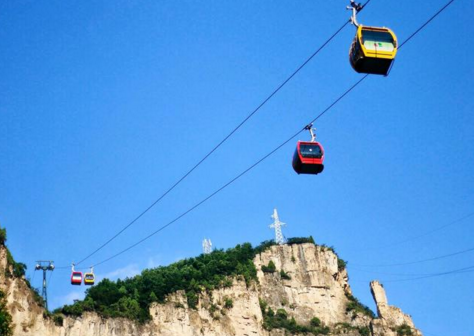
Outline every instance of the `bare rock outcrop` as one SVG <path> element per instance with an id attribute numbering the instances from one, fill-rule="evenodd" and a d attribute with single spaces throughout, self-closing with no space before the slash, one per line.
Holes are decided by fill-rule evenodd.
<path id="1" fill-rule="evenodd" d="M 378 318 L 373 320 L 372 323 L 374 334 L 377 334 L 389 336 L 397 336 L 397 329 L 401 328 L 405 328 L 410 330 L 414 336 L 422 336 L 422 333 L 416 329 L 411 317 L 409 315 L 405 314 L 398 308 L 393 306 L 389 306 L 385 291 L 383 285 L 377 281 L 372 281 L 370 284 L 371 291 L 377 307 Z"/>
<path id="2" fill-rule="evenodd" d="M 312 318 L 317 317 L 331 329 L 333 335 L 360 336 L 361 330 L 365 330 L 372 336 L 397 336 L 397 328 L 406 325 L 418 336 L 423 336 L 415 327 L 410 317 L 397 308 L 388 305 L 384 289 L 378 282 L 371 282 L 371 289 L 377 305 L 378 319 L 351 310 L 347 308 L 351 300 L 351 292 L 345 268 L 339 267 L 337 255 L 330 249 L 312 244 L 311 243 L 288 245 L 272 246 L 255 257 L 254 262 L 257 269 L 258 283 L 247 284 L 244 279 L 234 278 L 231 286 L 200 294 L 197 309 L 188 308 L 185 292 L 181 291 L 170 294 L 164 304 L 153 304 L 150 308 L 151 321 L 141 324 L 121 318 L 105 319 L 94 313 L 86 313 L 77 318 L 65 317 L 61 326 L 57 326 L 50 317 L 45 317 L 43 308 L 37 304 L 31 291 L 24 279 L 5 276 L 7 265 L 5 248 L 0 246 L 0 289 L 7 294 L 8 308 L 13 318 L 14 325 L 14 336 L 201 336 L 241 336 L 282 336 L 286 334 L 282 329 L 265 330 L 264 325 L 265 315 L 261 309 L 262 302 L 275 311 L 282 309 L 300 325 L 309 325 Z M 263 272 L 262 268 L 272 262 L 276 268 L 276 272 Z"/>

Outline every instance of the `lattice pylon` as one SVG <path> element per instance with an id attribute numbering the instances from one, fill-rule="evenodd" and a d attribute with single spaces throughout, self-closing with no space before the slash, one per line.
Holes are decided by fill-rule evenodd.
<path id="1" fill-rule="evenodd" d="M 280 222 L 278 214 L 277 209 L 274 209 L 273 215 L 271 216 L 274 220 L 274 221 L 270 226 L 270 228 L 274 228 L 275 232 L 275 242 L 280 245 L 284 244 L 285 242 L 285 240 L 282 233 L 281 227 L 287 224 L 282 222 Z"/>
<path id="2" fill-rule="evenodd" d="M 202 243 L 203 251 L 204 254 L 210 254 L 212 251 L 212 243 L 210 239 L 204 239 Z"/>

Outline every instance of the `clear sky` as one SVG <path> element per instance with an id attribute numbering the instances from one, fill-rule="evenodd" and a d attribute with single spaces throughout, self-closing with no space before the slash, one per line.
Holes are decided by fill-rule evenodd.
<path id="1" fill-rule="evenodd" d="M 40 274 L 32 272 L 37 259 L 51 259 L 63 267 L 86 256 L 146 208 L 234 128 L 348 19 L 347 1 L 45 1 L 19 0 L 0 3 L 0 224 L 8 229 L 8 244 L 17 260 L 27 263 L 34 286 L 40 286 Z M 472 2 L 458 0 L 400 50 L 390 77 L 370 76 L 314 125 L 326 152 L 325 170 L 320 176 L 297 176 L 290 166 L 296 140 L 287 145 L 221 193 L 145 243 L 94 270 L 99 277 L 121 277 L 201 253 L 202 238 L 211 238 L 216 248 L 227 248 L 246 241 L 256 244 L 274 236 L 269 226 L 274 206 L 278 208 L 286 237 L 314 235 L 316 242 L 334 246 L 342 258 L 349 262 L 350 282 L 356 296 L 373 308 L 368 282 L 377 278 L 385 285 L 389 301 L 414 317 L 415 324 L 428 336 L 473 336 L 473 272 L 414 280 L 417 274 L 431 274 L 474 266 L 473 252 L 423 263 L 387 267 L 375 266 L 423 260 L 473 248 L 474 215 L 428 235 L 423 235 L 474 213 L 474 114 Z M 201 166 L 161 202 L 121 236 L 87 261 L 85 266 L 103 260 L 170 221 L 255 162 L 310 121 L 362 76 L 351 69 L 347 54 L 355 29 L 349 25 L 313 60 L 294 79 Z M 401 42 L 438 10 L 447 0 L 403 1 L 373 0 L 358 18 L 362 24 L 392 27 Z M 50 309 L 82 296 L 84 288 L 70 287 L 68 270 L 53 272 L 49 289 Z"/>

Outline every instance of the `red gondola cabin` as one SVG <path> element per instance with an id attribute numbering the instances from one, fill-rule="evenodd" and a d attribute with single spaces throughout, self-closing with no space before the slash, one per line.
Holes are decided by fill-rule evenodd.
<path id="1" fill-rule="evenodd" d="M 81 285 L 82 283 L 82 272 L 73 271 L 71 277 L 71 284 L 74 285 Z"/>
<path id="2" fill-rule="evenodd" d="M 317 142 L 312 142 L 298 141 L 296 149 L 293 158 L 293 167 L 295 171 L 299 174 L 318 174 L 322 172 L 324 168 L 323 162 L 324 160 L 324 150 L 321 144 Z"/>

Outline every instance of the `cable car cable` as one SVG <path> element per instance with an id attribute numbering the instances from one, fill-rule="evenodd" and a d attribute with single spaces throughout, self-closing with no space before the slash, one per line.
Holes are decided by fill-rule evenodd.
<path id="1" fill-rule="evenodd" d="M 403 279 L 389 280 L 383 282 L 385 283 L 410 281 L 423 279 L 436 277 L 446 275 L 464 273 L 468 273 L 474 271 L 474 266 L 469 266 L 469 267 L 443 272 L 431 274 L 429 275 L 412 278 L 407 279 Z"/>
<path id="2" fill-rule="evenodd" d="M 447 3 L 436 13 L 427 21 L 419 28 L 406 39 L 405 40 L 398 48 L 399 49 L 408 42 L 423 29 L 433 20 L 440 14 L 450 5 L 456 0 L 451 0 Z"/>
<path id="3" fill-rule="evenodd" d="M 76 263 L 77 266 L 82 263 L 98 252 L 114 240 L 137 221 L 157 204 L 185 179 L 206 160 L 237 131 L 271 99 L 292 79 L 323 49 L 351 22 L 348 20 L 308 58 L 281 84 L 256 108 L 223 139 L 196 164 L 164 193 L 129 223 L 125 226 L 117 233 L 96 249 L 91 253 Z M 362 6 L 361 10 L 371 1 L 369 0 Z M 67 268 L 66 266 L 64 267 L 57 267 L 60 268 Z"/>
<path id="4" fill-rule="evenodd" d="M 128 251 L 138 245 L 144 242 L 153 236 L 160 232 L 180 219 L 201 205 L 226 188 L 258 165 L 281 148 L 295 138 L 302 132 L 306 130 L 306 126 L 299 130 L 289 138 L 263 157 L 242 172 L 231 180 L 212 193 L 189 209 L 171 221 L 161 227 L 157 230 L 125 249 L 114 255 L 98 263 L 94 264 L 94 268 L 95 267 L 104 263 Z M 311 123 L 317 120 L 321 117 L 342 99 L 364 80 L 369 75 L 365 75 L 358 81 L 354 84 L 315 118 L 313 119 Z"/>
<path id="5" fill-rule="evenodd" d="M 437 273 L 428 274 L 424 276 L 421 276 L 412 278 L 402 279 L 384 280 L 382 281 L 385 285 L 385 283 L 398 282 L 403 282 L 417 280 L 436 277 L 447 275 L 469 273 L 474 272 L 474 266 L 471 266 L 463 268 L 449 271 Z M 371 282 L 371 280 L 362 280 L 352 279 L 351 282 L 362 282 L 364 283 Z"/>
<path id="6" fill-rule="evenodd" d="M 426 259 L 408 262 L 400 263 L 371 265 L 369 264 L 350 264 L 353 265 L 363 267 L 385 267 L 400 266 L 409 265 L 427 262 L 434 261 L 447 258 L 450 257 L 467 253 L 474 251 L 474 247 L 465 250 L 459 251 L 452 253 L 439 256 Z"/>
<path id="7" fill-rule="evenodd" d="M 432 273 L 390 273 L 374 271 L 358 269 L 348 265 L 348 269 L 349 267 L 351 271 L 351 273 L 355 271 L 355 272 L 359 272 L 372 274 L 379 275 L 386 275 L 404 277 L 409 277 L 426 276 L 434 274 Z"/>
<path id="8" fill-rule="evenodd" d="M 418 239 L 436 232 L 441 230 L 445 228 L 459 223 L 465 220 L 474 216 L 474 212 L 472 212 L 467 215 L 460 218 L 449 223 L 432 230 L 426 232 L 416 236 L 391 244 L 385 245 L 382 247 L 359 249 L 355 250 L 361 252 L 366 251 L 371 251 L 375 250 L 386 249 L 389 247 L 391 247 L 403 244 Z"/>
<path id="9" fill-rule="evenodd" d="M 139 245 L 163 230 L 171 225 L 207 201 L 230 185 L 262 162 L 305 130 L 305 128 L 302 128 L 296 133 L 248 168 L 211 194 L 177 217 L 150 234 L 123 250 L 93 265 L 95 267 L 105 263 L 130 250 Z M 370 75 L 366 74 L 346 91 L 308 124 L 315 122 L 356 87 Z M 452 0 L 440 10 L 426 22 L 401 45 L 403 45 L 412 38 L 437 16 L 449 6 L 455 0 Z"/>

